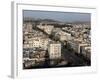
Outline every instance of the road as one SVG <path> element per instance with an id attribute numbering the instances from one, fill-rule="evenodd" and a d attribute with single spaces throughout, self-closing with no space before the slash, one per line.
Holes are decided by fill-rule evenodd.
<path id="1" fill-rule="evenodd" d="M 88 65 L 86 61 L 80 56 L 80 57 L 76 55 L 73 51 L 68 51 L 68 49 L 64 48 L 62 48 L 62 57 L 69 62 L 70 62 L 70 65 L 68 66 L 87 66 Z"/>

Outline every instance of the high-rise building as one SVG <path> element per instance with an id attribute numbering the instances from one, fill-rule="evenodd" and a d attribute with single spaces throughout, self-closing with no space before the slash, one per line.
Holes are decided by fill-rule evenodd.
<path id="1" fill-rule="evenodd" d="M 48 48 L 49 55 L 50 59 L 54 59 L 61 58 L 61 44 L 59 43 L 51 43 Z"/>

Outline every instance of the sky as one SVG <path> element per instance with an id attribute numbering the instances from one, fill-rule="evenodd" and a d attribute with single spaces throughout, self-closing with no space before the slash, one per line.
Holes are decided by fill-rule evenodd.
<path id="1" fill-rule="evenodd" d="M 86 21 L 89 21 L 90 23 L 91 15 L 90 13 L 83 13 L 69 12 L 60 12 L 54 11 L 56 12 L 52 11 L 43 11 L 29 10 L 25 10 L 24 9 L 23 14 L 24 19 L 26 17 L 38 19 L 51 19 L 64 22 L 79 22 L 77 21 L 81 22 L 84 21 L 82 22 Z"/>

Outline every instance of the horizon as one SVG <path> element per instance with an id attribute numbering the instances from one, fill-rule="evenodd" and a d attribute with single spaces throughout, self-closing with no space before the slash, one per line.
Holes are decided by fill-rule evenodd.
<path id="1" fill-rule="evenodd" d="M 24 18 L 38 19 L 48 19 L 56 21 L 65 22 L 90 22 L 91 20 L 91 14 L 89 13 L 85 13 L 71 12 L 65 12 L 51 11 L 46 11 L 32 10 L 23 10 L 23 18 L 26 19 Z M 66 16 L 66 17 L 65 18 L 65 16 Z"/>

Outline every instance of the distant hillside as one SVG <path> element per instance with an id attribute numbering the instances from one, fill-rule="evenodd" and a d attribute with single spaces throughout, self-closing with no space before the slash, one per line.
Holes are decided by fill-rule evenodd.
<path id="1" fill-rule="evenodd" d="M 27 17 L 23 18 L 23 21 L 26 22 L 35 22 L 40 23 L 40 22 L 44 23 L 53 24 L 91 24 L 91 22 L 87 21 L 80 21 L 70 22 L 68 21 L 64 22 L 58 21 L 51 19 L 42 19 L 38 18 L 38 19 Z"/>
<path id="2" fill-rule="evenodd" d="M 31 21 L 36 22 L 34 21 L 45 22 L 59 22 L 61 21 L 57 21 L 52 19 L 38 19 L 26 17 L 22 19 L 25 21 L 29 21 L 27 22 Z"/>

